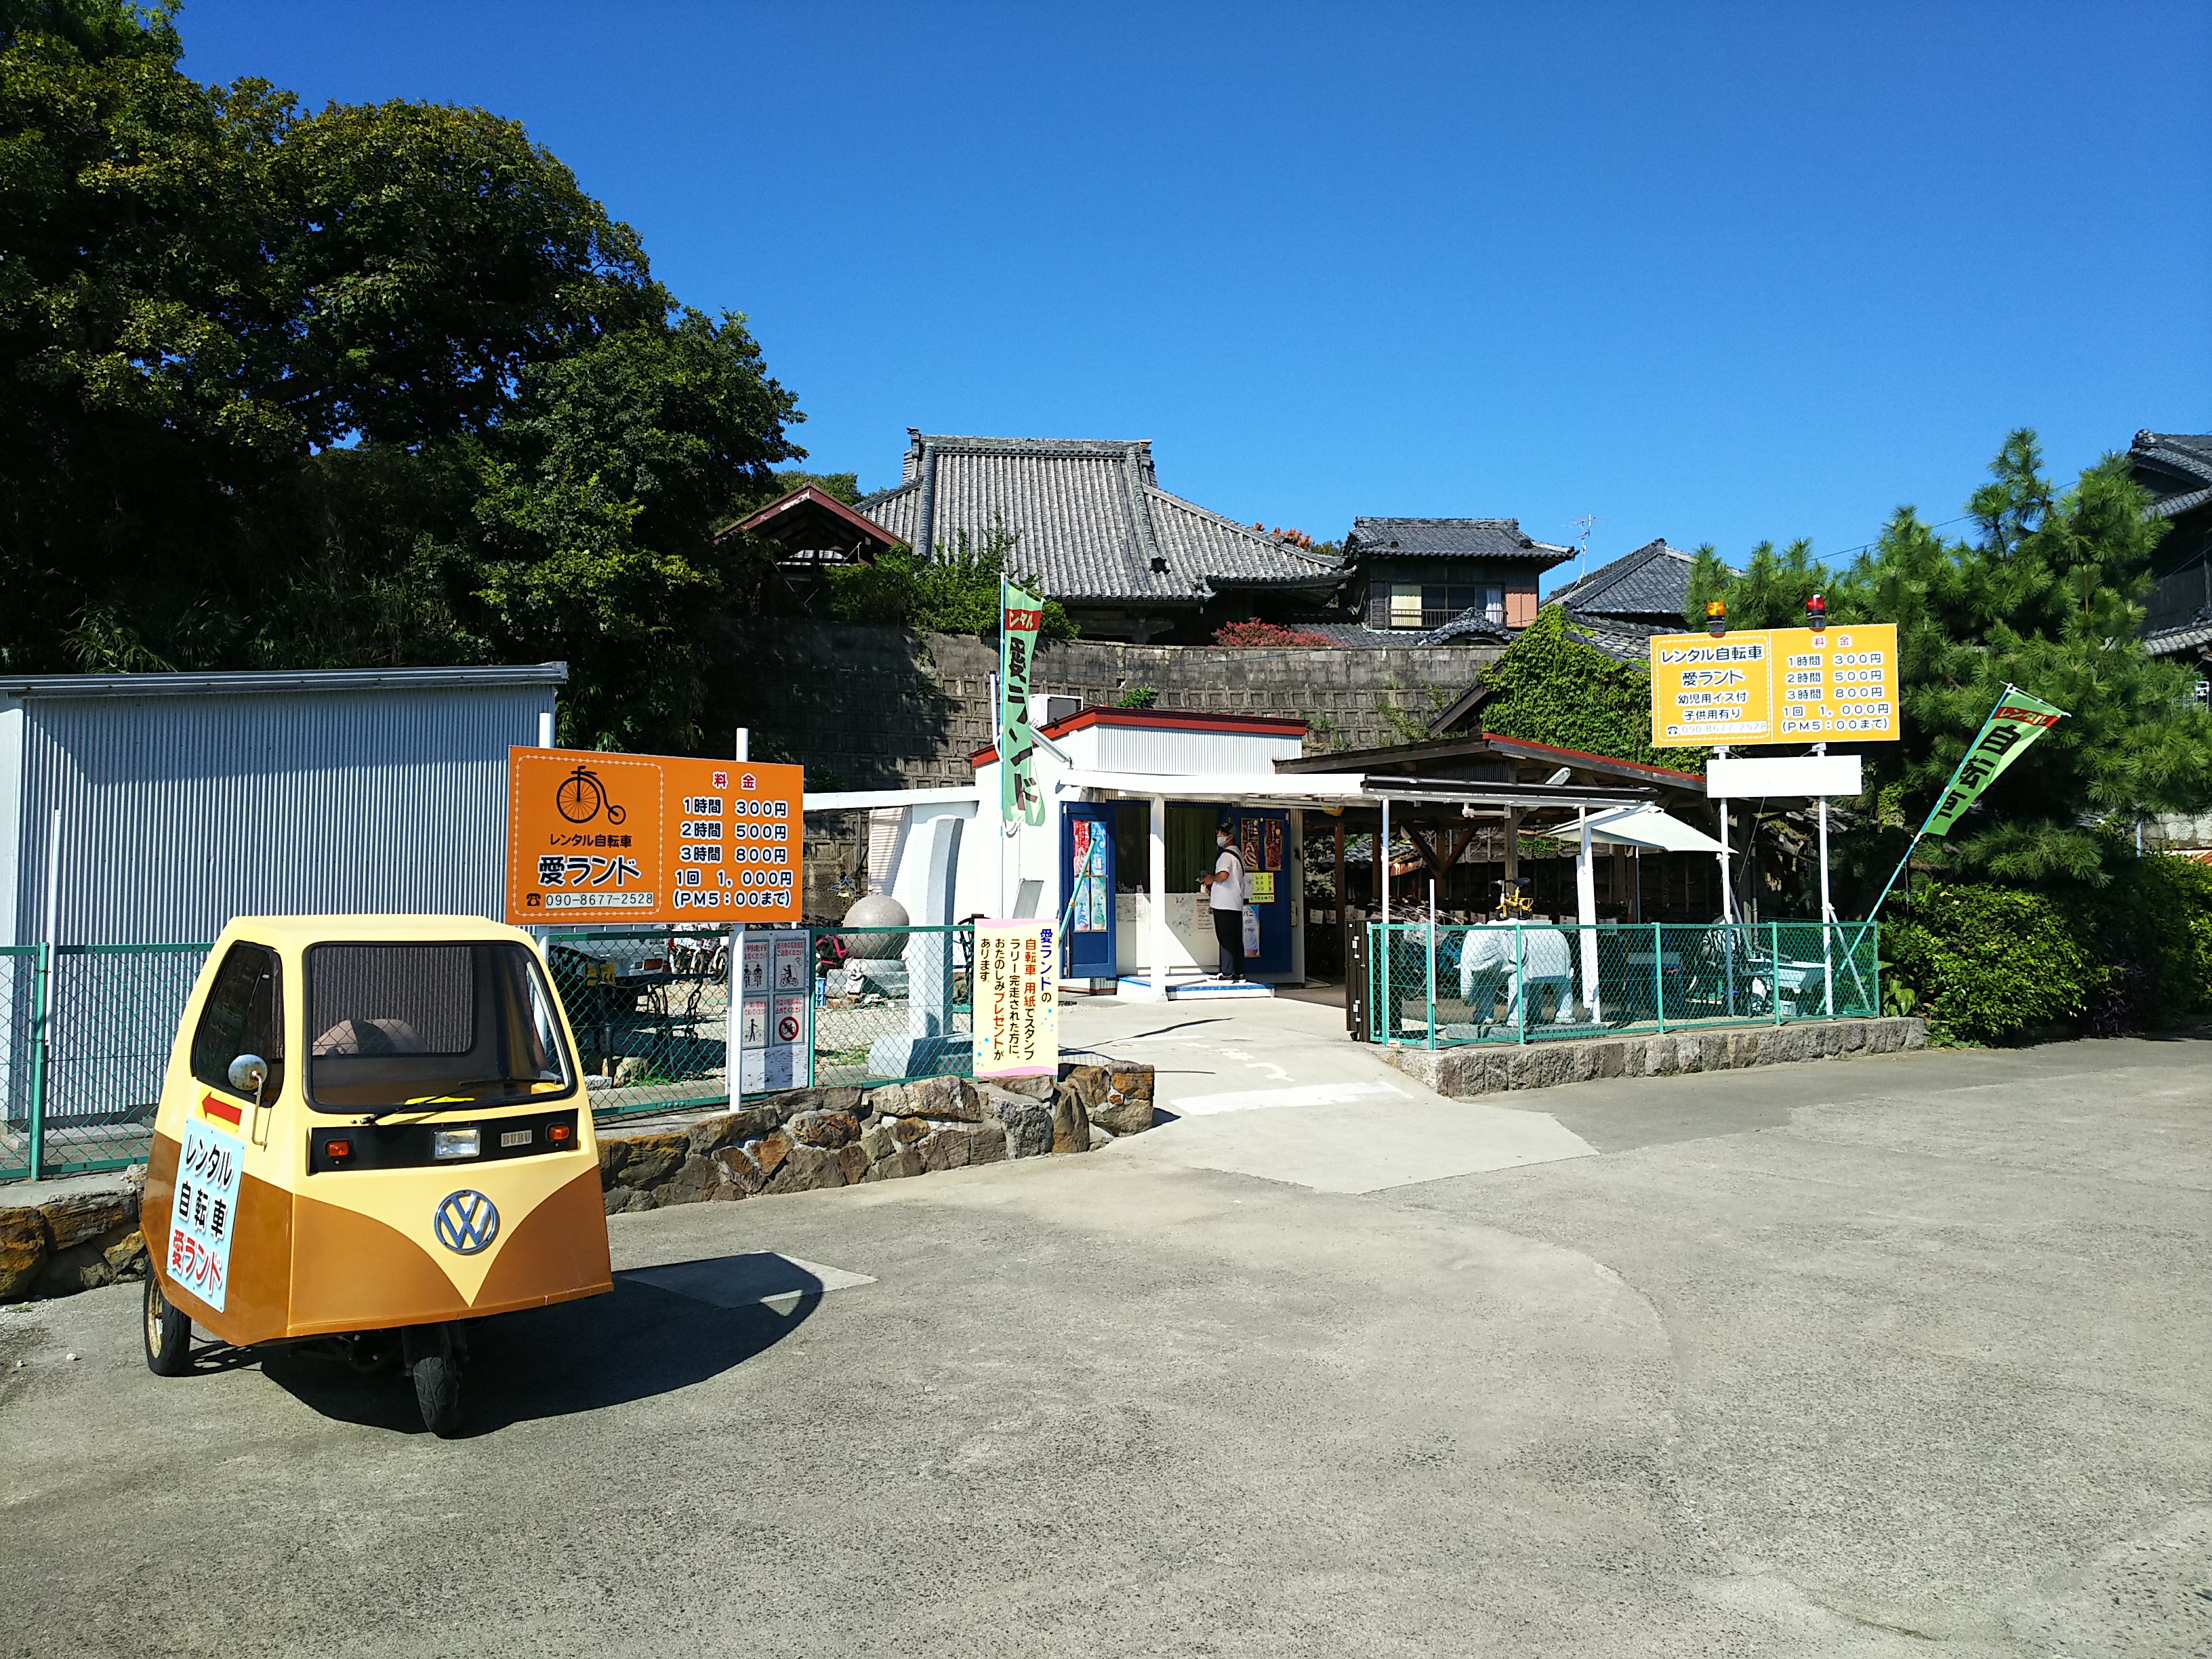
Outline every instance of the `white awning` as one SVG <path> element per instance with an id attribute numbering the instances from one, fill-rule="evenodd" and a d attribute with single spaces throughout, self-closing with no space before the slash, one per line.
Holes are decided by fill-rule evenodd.
<path id="1" fill-rule="evenodd" d="M 1632 808 L 1591 816 L 1588 824 L 1593 839 L 1658 851 L 1720 854 L 1724 850 L 1720 842 L 1648 803 Z"/>

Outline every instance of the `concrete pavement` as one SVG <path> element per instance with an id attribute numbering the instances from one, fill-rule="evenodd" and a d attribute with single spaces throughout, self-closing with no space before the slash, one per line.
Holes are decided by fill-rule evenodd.
<path id="1" fill-rule="evenodd" d="M 0 1653 L 1270 1654 L 2179 1656 L 2212 1650 L 2212 1443 L 2203 1400 L 2212 1339 L 2203 1278 L 2212 1224 L 2212 1091 L 2202 1042 L 2112 1042 L 2002 1054 L 1929 1054 L 1580 1087 L 1521 1097 L 1588 1152 L 1349 1192 L 1177 1160 L 1179 1133 L 1295 1122 L 1295 1114 L 1438 1109 L 1408 1093 L 1204 1112 L 1085 1158 L 1025 1161 L 863 1188 L 615 1218 L 616 1294 L 487 1326 L 477 1352 L 473 1437 L 432 1441 L 397 1382 L 295 1357 L 154 1379 L 138 1359 L 134 1286 L 0 1315 L 0 1457 L 6 1461 Z M 1166 1098 L 1373 1082 L 1308 1064 L 1294 1024 L 1218 1036 L 1253 1060 L 1158 1044 L 1178 1076 Z"/>

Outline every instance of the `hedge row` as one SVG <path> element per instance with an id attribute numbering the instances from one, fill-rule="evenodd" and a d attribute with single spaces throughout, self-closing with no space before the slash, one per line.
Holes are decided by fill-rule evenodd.
<path id="1" fill-rule="evenodd" d="M 2180 857 L 2154 854 L 2122 861 L 2112 881 L 2100 891 L 2045 891 L 1994 885 L 1932 884 L 1916 895 L 1908 920 L 1883 928 L 1889 981 L 1939 1028 L 1960 1037 L 1988 1042 L 2010 1042 L 2039 1027 L 2075 1026 L 2094 1036 L 2155 1028 L 2212 1007 L 2212 867 Z"/>

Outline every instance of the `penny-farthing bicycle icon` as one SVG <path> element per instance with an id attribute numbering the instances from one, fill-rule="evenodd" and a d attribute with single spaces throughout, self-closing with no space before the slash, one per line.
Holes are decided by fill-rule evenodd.
<path id="1" fill-rule="evenodd" d="M 556 791 L 556 807 L 565 820 L 577 824 L 589 822 L 604 811 L 609 823 L 619 825 L 626 820 L 626 809 L 610 802 L 604 785 L 599 776 L 581 763 L 573 772 L 562 780 Z"/>

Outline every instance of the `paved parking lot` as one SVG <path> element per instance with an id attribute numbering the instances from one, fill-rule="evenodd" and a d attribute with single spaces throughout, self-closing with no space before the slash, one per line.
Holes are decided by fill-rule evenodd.
<path id="1" fill-rule="evenodd" d="M 135 1286 L 0 1315 L 0 1455 L 7 1470 L 0 1653 L 511 1653 L 2174 1656 L 2212 1652 L 2212 1435 L 2207 1426 L 2212 1101 L 2203 1042 L 2111 1042 L 2000 1054 L 1938 1053 L 1548 1091 L 1481 1110 L 1370 1088 L 1382 1072 L 1287 1003 L 1227 1027 L 1146 1037 L 1118 1007 L 1077 1011 L 1081 1040 L 1142 1040 L 1182 1120 L 1089 1157 L 1028 1161 L 864 1188 L 616 1218 L 617 1293 L 486 1328 L 468 1439 L 430 1439 L 398 1382 L 281 1356 L 155 1380 L 139 1360 Z M 1367 1132 L 1403 1153 L 1334 1181 Z M 1430 1170 L 1411 1163 L 1454 1109 L 1464 1131 Z"/>

